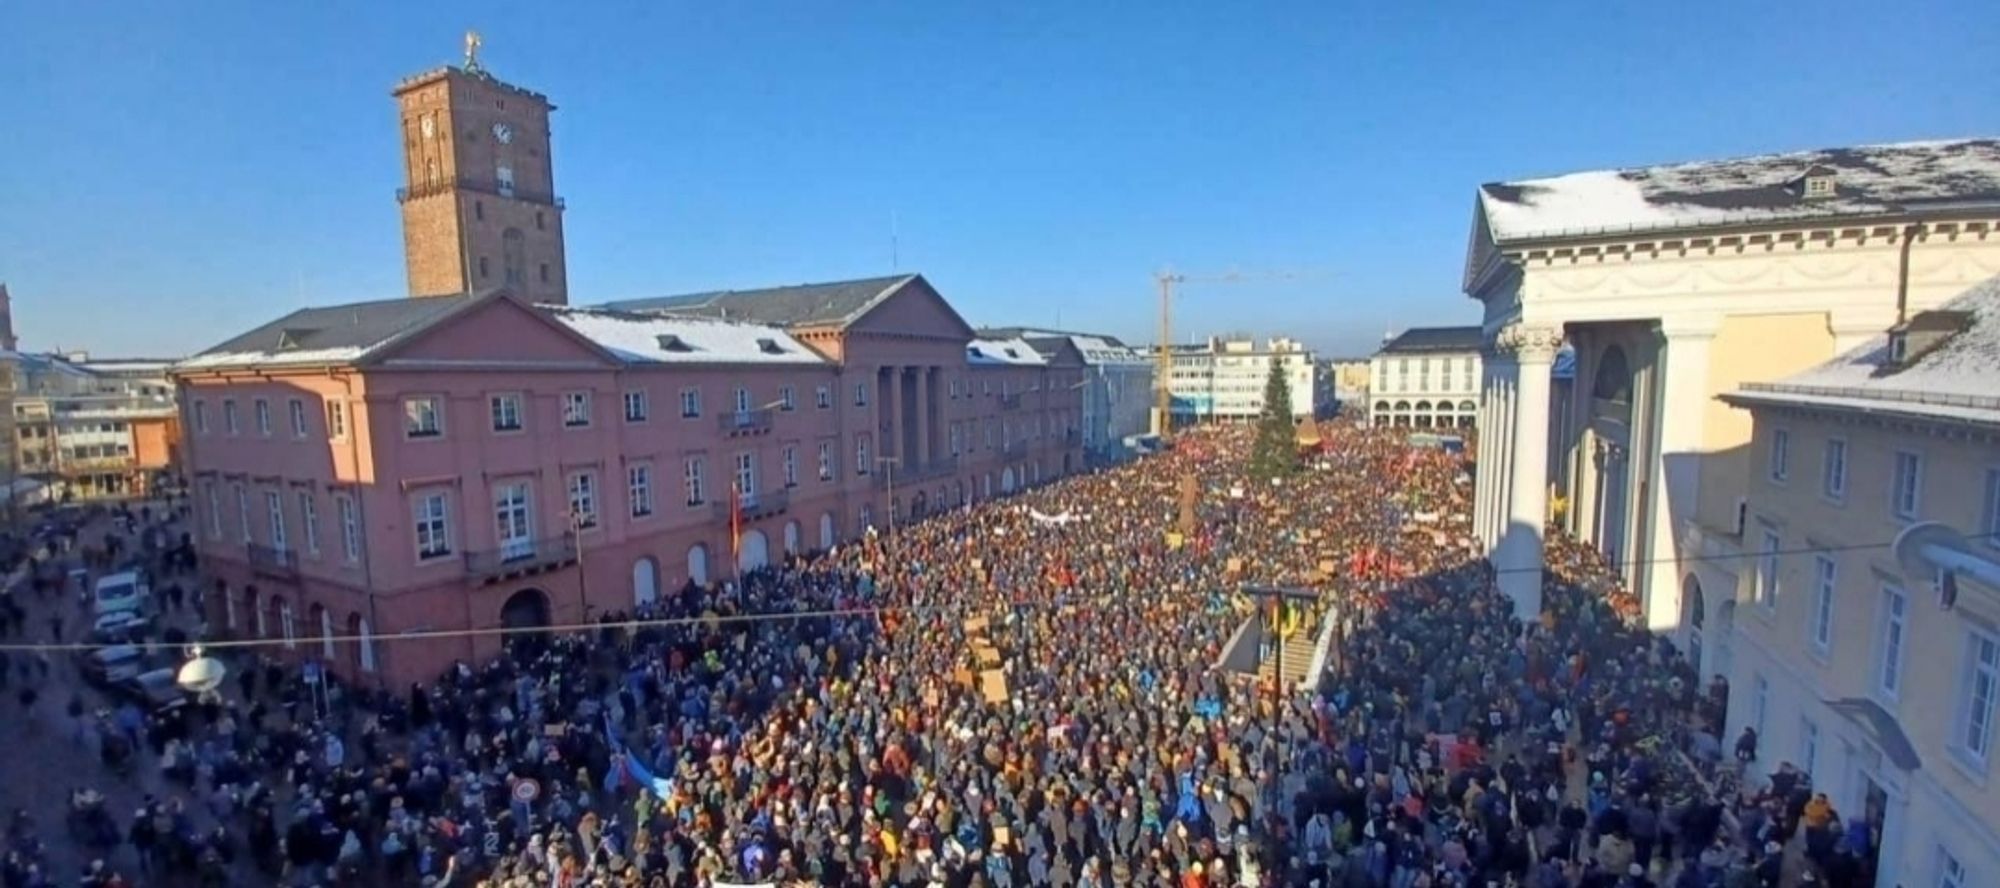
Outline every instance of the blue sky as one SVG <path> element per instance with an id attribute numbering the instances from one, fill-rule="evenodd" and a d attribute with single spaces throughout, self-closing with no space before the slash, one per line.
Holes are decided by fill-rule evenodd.
<path id="1" fill-rule="evenodd" d="M 295 307 L 403 295 L 393 81 L 457 57 L 465 28 L 483 32 L 488 70 L 553 98 L 557 189 L 566 198 L 571 297 L 579 303 L 695 290 L 858 277 L 891 271 L 891 219 L 899 233 L 900 270 L 921 270 L 975 323 L 1061 324 L 1150 341 L 1155 325 L 1152 271 L 1303 270 L 1294 280 L 1185 287 L 1175 338 L 1223 331 L 1292 332 L 1331 352 L 1365 353 L 1389 327 L 1477 322 L 1476 306 L 1457 290 L 1476 183 L 1600 167 L 2000 131 L 2000 90 L 1994 90 L 2000 13 L 1990 2 L 1751 4 L 1669 7 L 1654 3 L 1051 2 L 177 3 L 0 3 L 0 267 L 26 347 L 167 356 L 199 349 Z"/>

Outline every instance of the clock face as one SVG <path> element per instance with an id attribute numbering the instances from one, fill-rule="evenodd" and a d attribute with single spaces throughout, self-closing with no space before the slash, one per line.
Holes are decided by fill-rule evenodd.
<path id="1" fill-rule="evenodd" d="M 495 124 L 492 131 L 496 139 L 503 144 L 510 144 L 513 134 L 512 128 L 508 125 L 503 123 Z"/>
<path id="2" fill-rule="evenodd" d="M 435 118 L 427 114 L 421 119 L 420 128 L 423 137 L 427 139 L 432 138 L 435 133 Z"/>

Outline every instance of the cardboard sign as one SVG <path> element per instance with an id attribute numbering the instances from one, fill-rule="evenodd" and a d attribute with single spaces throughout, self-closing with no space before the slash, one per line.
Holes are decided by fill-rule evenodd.
<path id="1" fill-rule="evenodd" d="M 963 623 L 965 632 L 969 635 L 975 635 L 983 633 L 988 627 L 989 623 L 988 619 L 983 616 L 968 619 Z"/>
<path id="2" fill-rule="evenodd" d="M 1170 532 L 1166 534 L 1166 541 L 1169 548 L 1177 551 L 1183 545 L 1184 539 L 1182 534 L 1174 532 Z"/>
<path id="3" fill-rule="evenodd" d="M 1233 557 L 1227 560 L 1226 569 L 1228 573 L 1240 573 L 1243 566 L 1242 559 Z"/>
<path id="4" fill-rule="evenodd" d="M 1321 574 L 1329 576 L 1333 575 L 1336 571 L 1336 562 L 1331 559 L 1321 559 L 1317 565 L 1317 569 Z"/>
<path id="5" fill-rule="evenodd" d="M 1009 697 L 1007 683 L 1003 672 L 996 669 L 991 669 L 980 672 L 980 684 L 981 692 L 988 704 L 997 704 L 1005 702 Z"/>
<path id="6" fill-rule="evenodd" d="M 997 667 L 1001 661 L 1000 653 L 992 646 L 981 645 L 974 649 L 980 665 L 984 668 Z"/>
<path id="7" fill-rule="evenodd" d="M 960 667 L 954 670 L 953 680 L 965 688 L 970 689 L 974 687 L 974 677 L 970 670 Z"/>

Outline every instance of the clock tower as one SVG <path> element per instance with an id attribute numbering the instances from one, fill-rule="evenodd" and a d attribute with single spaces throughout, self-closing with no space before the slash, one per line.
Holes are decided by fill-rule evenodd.
<path id="1" fill-rule="evenodd" d="M 438 296 L 503 288 L 531 302 L 568 303 L 562 221 L 565 203 L 554 193 L 549 118 L 554 106 L 540 94 L 499 81 L 477 63 L 478 36 L 467 34 L 465 65 L 440 67 L 402 80 L 392 92 L 399 106 L 406 184 L 396 192 L 402 213 L 410 296 Z"/>

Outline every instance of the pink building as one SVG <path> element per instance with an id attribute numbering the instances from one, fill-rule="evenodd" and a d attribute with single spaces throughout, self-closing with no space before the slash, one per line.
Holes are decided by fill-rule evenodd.
<path id="1" fill-rule="evenodd" d="M 211 578 L 211 624 L 223 636 L 284 638 L 287 657 L 316 659 L 360 681 L 427 681 L 456 659 L 478 659 L 499 650 L 498 637 L 391 644 L 396 633 L 451 628 L 567 624 L 625 611 L 687 583 L 712 584 L 790 554 L 832 546 L 873 528 L 1046 481 L 1081 468 L 1081 355 L 1039 353 L 1021 340 L 982 341 L 922 276 L 910 276 L 651 300 L 593 309 L 527 304 L 506 293 L 397 300 L 298 310 L 177 365 L 200 547 Z M 731 490 L 739 492 L 742 536 L 731 546 Z"/>

